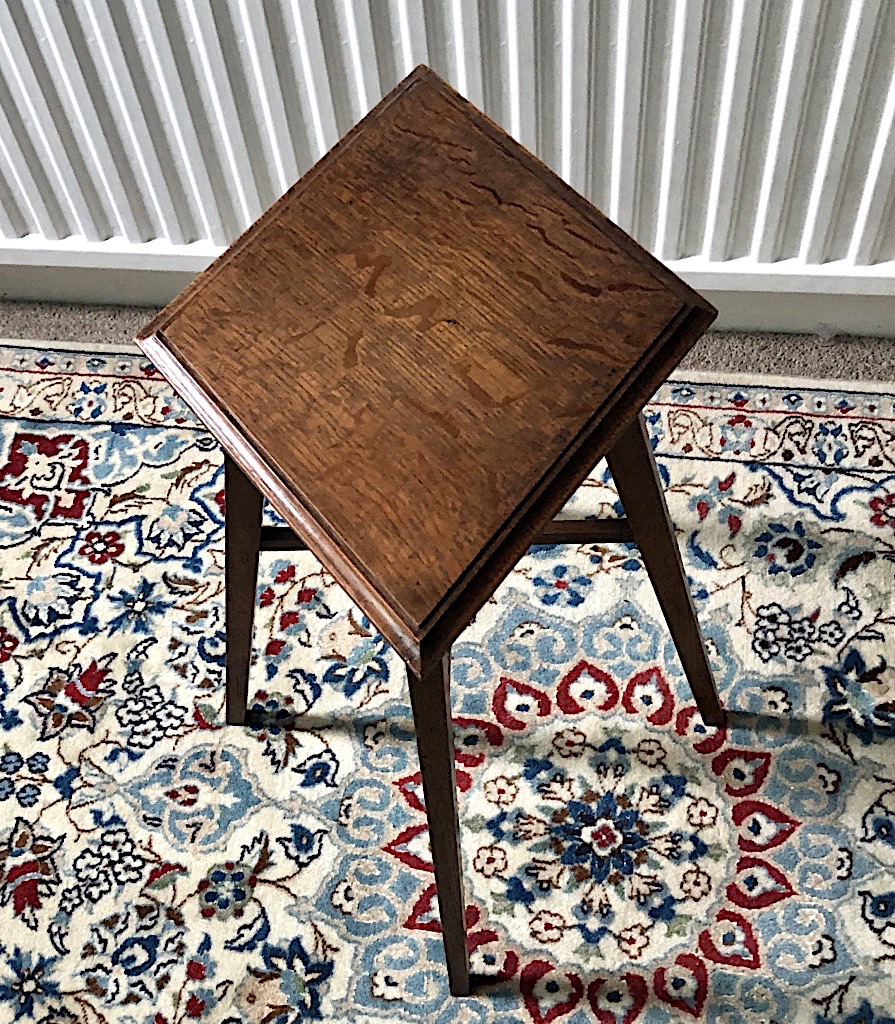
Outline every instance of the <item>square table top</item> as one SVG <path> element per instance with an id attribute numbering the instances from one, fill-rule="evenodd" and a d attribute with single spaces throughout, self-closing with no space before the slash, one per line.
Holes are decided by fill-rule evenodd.
<path id="1" fill-rule="evenodd" d="M 139 334 L 137 341 L 208 428 L 412 667 L 444 651 L 626 425 L 714 318 L 715 309 L 434 74 L 420 66 L 400 84 Z"/>

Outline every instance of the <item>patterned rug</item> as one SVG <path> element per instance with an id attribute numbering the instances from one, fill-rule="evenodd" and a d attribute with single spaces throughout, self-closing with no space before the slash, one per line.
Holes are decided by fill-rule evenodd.
<path id="1" fill-rule="evenodd" d="M 745 1024 L 892 1024 L 895 959 L 895 674 L 888 661 L 895 638 L 895 417 L 891 387 L 680 378 L 660 389 L 648 416 L 722 696 L 733 713 L 727 732 L 702 728 L 638 556 L 630 545 L 533 548 L 453 649 L 453 691 L 470 943 L 474 968 L 491 982 L 465 1001 L 447 992 L 414 740 L 402 666 L 367 619 L 309 555 L 264 558 L 260 575 L 250 728 L 223 728 L 223 477 L 220 451 L 140 356 L 0 347 L 0 1021 L 296 1024 L 301 1021 L 625 1024 L 691 1020 Z M 569 504 L 569 515 L 620 513 L 612 483 L 601 465 Z"/>

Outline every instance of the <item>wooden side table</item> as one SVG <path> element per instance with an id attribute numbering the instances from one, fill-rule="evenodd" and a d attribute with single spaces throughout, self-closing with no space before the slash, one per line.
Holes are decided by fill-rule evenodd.
<path id="1" fill-rule="evenodd" d="M 723 719 L 640 409 L 715 317 L 712 307 L 427 68 L 419 66 L 138 335 L 142 348 L 220 442 L 226 452 L 227 721 L 245 722 L 258 551 L 308 547 L 369 616 L 407 664 L 451 992 L 469 993 L 449 688 L 451 644 L 532 543 L 637 542 L 705 723 L 719 726 Z M 608 459 L 627 517 L 620 521 L 555 521 L 553 517 L 604 454 Z M 290 527 L 261 527 L 262 494 Z"/>

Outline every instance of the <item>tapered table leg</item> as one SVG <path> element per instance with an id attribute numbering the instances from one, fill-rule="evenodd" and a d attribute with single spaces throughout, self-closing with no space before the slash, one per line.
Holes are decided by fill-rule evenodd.
<path id="1" fill-rule="evenodd" d="M 455 995 L 467 995 L 470 991 L 470 968 L 466 944 L 465 905 L 458 828 L 458 817 L 454 761 L 454 743 L 450 701 L 450 657 L 449 653 L 417 675 L 408 669 L 409 686 L 417 739 L 444 945 L 451 993 Z"/>
<path id="2" fill-rule="evenodd" d="M 676 538 L 669 516 L 660 479 L 642 415 L 638 415 L 617 441 L 606 457 L 636 543 L 666 620 L 696 702 L 705 724 L 715 726 L 723 725 L 725 719 L 707 657 Z"/>
<path id="3" fill-rule="evenodd" d="M 248 692 L 248 678 L 252 644 L 252 631 L 261 529 L 262 495 L 234 461 L 225 454 L 225 488 L 226 500 L 225 533 L 226 645 L 226 723 L 240 725 L 245 723 Z"/>

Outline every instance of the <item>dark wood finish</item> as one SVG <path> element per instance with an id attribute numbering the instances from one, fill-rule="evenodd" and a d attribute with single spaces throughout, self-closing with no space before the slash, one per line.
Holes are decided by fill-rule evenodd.
<path id="1" fill-rule="evenodd" d="M 427 68 L 417 68 L 142 332 L 136 340 L 227 452 L 227 721 L 244 721 L 258 550 L 311 549 L 407 662 L 451 990 L 464 995 L 469 987 L 449 693 L 449 646 L 531 544 L 638 542 L 707 722 L 720 714 L 705 656 L 700 669 L 698 629 L 652 460 L 631 420 L 715 317 L 712 307 Z M 553 521 L 574 490 L 609 451 L 629 521 Z M 260 528 L 262 493 L 289 527 Z"/>
<path id="2" fill-rule="evenodd" d="M 233 459 L 225 454 L 225 495 L 226 667 L 226 720 L 228 724 L 244 724 L 246 716 L 249 666 L 251 660 L 253 621 L 261 531 L 262 495 Z"/>
<path id="3" fill-rule="evenodd" d="M 618 434 L 631 410 L 639 408 L 715 316 L 709 305 L 427 69 L 417 69 L 140 335 L 142 347 L 288 522 L 416 671 L 444 652 Z"/>
<path id="4" fill-rule="evenodd" d="M 630 525 L 626 519 L 582 519 L 580 520 L 554 520 L 545 524 L 532 542 L 539 545 L 560 544 L 610 544 L 632 542 L 633 536 Z"/>
<path id="5" fill-rule="evenodd" d="M 554 520 L 546 524 L 531 541 L 529 545 L 617 543 L 633 542 L 633 535 L 626 519 L 584 519 L 580 520 Z M 260 551 L 307 550 L 307 545 L 290 527 L 261 527 Z"/>
<path id="6" fill-rule="evenodd" d="M 466 944 L 465 903 L 458 829 L 458 818 L 454 760 L 454 743 L 450 698 L 450 655 L 446 654 L 424 669 L 420 676 L 408 668 L 408 680 L 417 740 L 437 891 L 440 917 L 451 992 L 455 995 L 467 995 L 470 991 L 470 967 Z"/>
<path id="7" fill-rule="evenodd" d="M 646 569 L 655 591 L 704 722 L 709 726 L 724 725 L 724 715 L 702 639 L 690 591 L 643 417 L 639 414 L 626 428 L 606 457 Z"/>
<path id="8" fill-rule="evenodd" d="M 267 526 L 261 528 L 260 545 L 260 551 L 287 551 L 292 550 L 296 551 L 307 550 L 307 546 L 301 538 L 289 527 L 273 527 Z"/>

